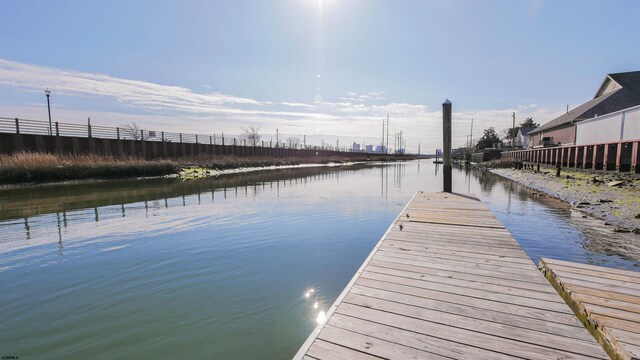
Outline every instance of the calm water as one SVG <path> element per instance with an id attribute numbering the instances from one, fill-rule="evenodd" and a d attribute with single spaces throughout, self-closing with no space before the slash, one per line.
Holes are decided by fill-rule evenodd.
<path id="1" fill-rule="evenodd" d="M 296 169 L 251 173 L 184 182 L 173 178 L 40 187 L 0 192 L 0 355 L 16 355 L 22 358 L 92 359 L 177 357 L 217 359 L 283 359 L 292 357 L 315 325 L 318 314 L 330 306 L 394 218 L 417 190 L 440 191 L 442 174 L 430 160 L 371 166 Z M 536 263 L 543 256 L 634 270 L 640 266 L 637 236 L 616 234 L 592 228 L 593 222 L 558 202 L 531 196 L 527 190 L 491 175 L 474 170 L 454 169 L 453 191 L 479 196 L 508 228 Z"/>

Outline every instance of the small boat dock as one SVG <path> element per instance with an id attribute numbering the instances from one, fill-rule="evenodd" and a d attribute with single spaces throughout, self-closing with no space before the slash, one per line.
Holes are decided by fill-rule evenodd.
<path id="1" fill-rule="evenodd" d="M 547 278 L 573 310 L 579 319 L 614 359 L 640 359 L 640 273 L 544 258 L 538 264 Z"/>
<path id="2" fill-rule="evenodd" d="M 478 199 L 458 194 L 418 192 L 398 216 L 327 313 L 326 321 L 318 326 L 296 354 L 295 359 L 388 359 L 392 358 L 433 359 L 596 359 L 608 358 L 606 353 L 506 229 Z"/>

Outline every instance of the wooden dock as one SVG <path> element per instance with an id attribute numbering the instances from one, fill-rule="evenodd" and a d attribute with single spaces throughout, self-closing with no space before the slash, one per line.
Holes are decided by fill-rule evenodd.
<path id="1" fill-rule="evenodd" d="M 506 229 L 478 199 L 457 194 L 419 192 L 398 216 L 327 313 L 326 322 L 317 326 L 293 359 L 509 359 L 516 358 L 539 359 L 609 358 L 602 348 L 588 332 Z"/>
<path id="2" fill-rule="evenodd" d="M 543 258 L 539 265 L 548 279 L 573 310 L 586 327 L 614 359 L 640 359 L 640 273 Z"/>

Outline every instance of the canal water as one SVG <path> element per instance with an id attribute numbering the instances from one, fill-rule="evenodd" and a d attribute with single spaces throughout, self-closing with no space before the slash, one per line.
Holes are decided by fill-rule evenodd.
<path id="1" fill-rule="evenodd" d="M 442 182 L 441 168 L 426 160 L 400 163 L 291 169 L 245 173 L 191 181 L 163 178 L 33 187 L 0 191 L 0 351 L 5 357 L 62 359 L 85 358 L 100 359 L 127 358 L 288 359 L 294 354 L 370 252 L 388 226 L 417 190 L 440 191 Z M 634 239 L 594 227 L 596 223 L 557 201 L 533 195 L 523 187 L 479 170 L 459 168 L 453 170 L 453 191 L 478 196 L 509 229 L 535 263 L 543 256 L 638 271 L 640 255 L 628 246 Z"/>

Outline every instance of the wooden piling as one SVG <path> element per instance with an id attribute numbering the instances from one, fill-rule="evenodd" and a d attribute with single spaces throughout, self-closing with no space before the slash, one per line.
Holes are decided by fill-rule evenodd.
<path id="1" fill-rule="evenodd" d="M 452 105 L 450 100 L 446 99 L 442 104 L 443 112 L 443 192 L 452 193 L 452 178 L 451 155 L 451 149 Z"/>

